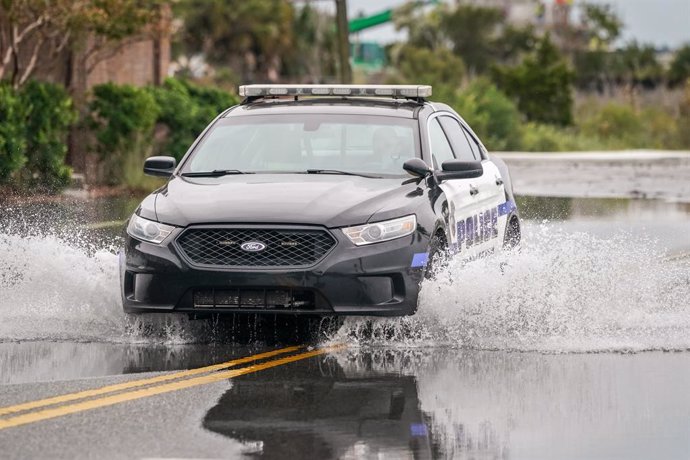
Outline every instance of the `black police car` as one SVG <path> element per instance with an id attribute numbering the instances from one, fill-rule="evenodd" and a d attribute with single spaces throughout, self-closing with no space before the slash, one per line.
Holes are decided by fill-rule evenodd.
<path id="1" fill-rule="evenodd" d="M 312 317 L 351 315 L 399 316 L 415 313 L 421 282 L 440 253 L 447 250 L 464 259 L 472 259 L 520 241 L 520 223 L 506 166 L 490 155 L 468 125 L 447 105 L 427 101 L 431 86 L 328 85 L 251 85 L 240 87 L 244 102 L 221 113 L 202 133 L 177 166 L 174 157 L 147 158 L 144 169 L 147 174 L 169 177 L 167 184 L 144 199 L 128 222 L 125 248 L 120 257 L 122 297 L 125 312 L 174 312 L 194 315 L 246 313 L 306 315 Z"/>

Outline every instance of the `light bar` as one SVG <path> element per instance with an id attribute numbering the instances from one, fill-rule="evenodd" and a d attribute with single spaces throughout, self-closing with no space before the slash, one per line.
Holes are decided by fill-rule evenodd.
<path id="1" fill-rule="evenodd" d="M 243 97 L 284 96 L 342 96 L 365 97 L 410 98 L 425 98 L 432 95 L 432 87 L 427 85 L 286 85 L 269 84 L 265 85 L 244 85 L 239 87 L 239 95 Z"/>

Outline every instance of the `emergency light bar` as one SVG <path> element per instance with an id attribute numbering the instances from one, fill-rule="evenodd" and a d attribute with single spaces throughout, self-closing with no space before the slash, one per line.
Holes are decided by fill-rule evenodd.
<path id="1" fill-rule="evenodd" d="M 403 98 L 423 98 L 431 96 L 433 87 L 426 85 L 288 85 L 268 84 L 266 85 L 244 85 L 239 87 L 239 96 L 250 98 L 280 96 L 343 96 Z"/>

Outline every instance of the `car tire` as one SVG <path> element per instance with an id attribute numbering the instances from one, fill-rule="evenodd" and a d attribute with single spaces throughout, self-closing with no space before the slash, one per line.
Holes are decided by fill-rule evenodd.
<path id="1" fill-rule="evenodd" d="M 521 231 L 519 222 L 517 218 L 513 216 L 513 218 L 509 220 L 507 224 L 506 229 L 504 240 L 503 247 L 508 250 L 514 249 L 518 247 L 520 243 L 521 239 Z"/>
<path id="2" fill-rule="evenodd" d="M 445 237 L 444 237 L 439 234 L 435 234 L 430 241 L 429 249 L 429 253 L 425 270 L 424 278 L 428 280 L 435 279 L 436 272 L 446 266 L 448 261 L 447 252 L 447 245 Z"/>

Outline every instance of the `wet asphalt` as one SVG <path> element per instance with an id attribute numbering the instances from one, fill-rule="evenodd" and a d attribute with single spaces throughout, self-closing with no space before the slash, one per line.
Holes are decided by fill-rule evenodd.
<path id="1" fill-rule="evenodd" d="M 465 459 L 690 459 L 690 352 L 654 350 L 642 352 L 571 353 L 465 349 L 461 347 L 409 347 L 399 344 L 369 346 L 357 340 L 345 341 L 344 348 L 324 350 L 334 343 L 304 344 L 274 356 L 204 371 L 205 367 L 285 348 L 284 344 L 260 342 L 242 345 L 224 342 L 197 344 L 120 343 L 87 341 L 0 340 L 0 459 L 50 458 L 141 459 L 145 458 L 394 459 L 458 458 Z M 687 204 L 642 200 L 541 199 L 522 198 L 521 205 L 535 226 L 547 220 L 568 232 L 583 232 L 604 237 L 620 231 L 649 234 L 659 240 L 670 258 L 687 259 L 690 249 L 690 208 Z M 7 408 L 76 392 L 75 398 L 3 414 Z M 198 374 L 176 376 L 178 372 L 202 368 Z M 108 237 L 98 232 L 97 241 Z"/>
<path id="2" fill-rule="evenodd" d="M 293 458 L 569 458 L 619 458 L 634 459 L 687 458 L 690 454 L 690 353 L 592 354 L 558 355 L 457 350 L 377 350 L 345 349 L 233 378 L 0 430 L 1 458 L 238 458 L 246 456 L 276 459 Z M 95 344 L 72 345 L 73 358 L 87 365 L 105 352 L 120 360 L 119 376 L 114 366 L 93 373 L 113 375 L 74 375 L 70 378 L 3 385 L 0 394 L 1 408 L 41 398 L 158 376 L 264 350 L 213 346 L 181 347 L 177 350 Z M 44 345 L 12 344 L 14 354 L 22 352 L 27 356 Z M 4 358 L 7 345 L 0 347 Z M 51 361 L 57 368 L 63 363 Z"/>

